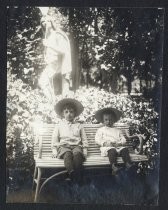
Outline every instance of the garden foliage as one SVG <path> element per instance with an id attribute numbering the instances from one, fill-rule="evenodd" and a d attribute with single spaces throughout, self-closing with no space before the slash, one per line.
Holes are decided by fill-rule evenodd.
<path id="1" fill-rule="evenodd" d="M 33 137 L 33 132 L 38 132 L 43 123 L 58 123 L 60 119 L 54 112 L 54 108 L 44 95 L 40 89 L 33 90 L 29 86 L 24 84 L 21 80 L 16 80 L 13 82 L 9 83 L 7 112 L 8 117 L 7 132 L 7 153 L 8 163 L 10 167 L 29 168 L 33 165 L 33 142 L 35 141 Z M 130 96 L 124 96 L 107 92 L 102 89 L 94 88 L 95 87 L 89 88 L 82 87 L 75 92 L 71 92 L 65 97 L 71 97 L 81 101 L 84 107 L 84 111 L 76 120 L 82 123 L 98 123 L 94 117 L 95 112 L 100 108 L 107 107 L 115 107 L 123 112 L 123 116 L 120 121 L 120 123 L 128 123 L 135 128 L 134 129 L 133 133 L 143 134 L 146 142 L 144 147 L 145 153 L 151 157 L 158 156 L 158 133 L 157 129 L 158 125 L 158 114 L 154 110 L 152 104 L 144 99 L 139 100 L 131 98 Z M 55 102 L 62 99 L 62 95 L 55 97 Z"/>

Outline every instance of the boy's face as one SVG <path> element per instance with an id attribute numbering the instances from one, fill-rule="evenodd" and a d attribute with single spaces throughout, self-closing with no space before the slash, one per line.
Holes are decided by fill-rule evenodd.
<path id="1" fill-rule="evenodd" d="M 75 116 L 75 109 L 73 107 L 67 106 L 65 107 L 64 108 L 62 112 L 62 114 L 63 118 L 70 122 L 72 122 L 74 120 Z"/>
<path id="2" fill-rule="evenodd" d="M 103 114 L 103 122 L 105 126 L 112 127 L 114 123 L 114 116 L 113 115 L 109 113 L 110 114 Z"/>

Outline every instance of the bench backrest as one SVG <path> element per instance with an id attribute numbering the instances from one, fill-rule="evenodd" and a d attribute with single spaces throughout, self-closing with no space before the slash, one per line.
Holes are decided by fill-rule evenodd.
<path id="1" fill-rule="evenodd" d="M 41 158 L 46 158 L 51 157 L 52 152 L 51 151 L 51 141 L 52 135 L 55 125 L 56 124 L 44 124 L 40 134 L 39 137 L 39 143 L 35 145 L 34 146 L 34 158 L 38 157 L 39 153 L 39 149 L 40 147 L 42 151 L 41 155 Z M 97 124 L 83 124 L 87 137 L 89 145 L 88 151 L 88 155 L 91 156 L 100 155 L 100 151 L 99 147 L 95 142 L 95 136 L 97 129 L 101 127 L 103 125 Z M 115 127 L 120 128 L 124 136 L 126 131 L 129 132 L 129 126 L 125 124 L 115 124 Z M 132 151 L 132 143 L 128 140 L 127 139 L 127 144 L 130 150 L 131 153 Z"/>

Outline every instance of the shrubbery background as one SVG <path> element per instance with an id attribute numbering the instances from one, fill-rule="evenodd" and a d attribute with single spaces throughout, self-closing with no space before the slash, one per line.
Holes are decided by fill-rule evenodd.
<path id="1" fill-rule="evenodd" d="M 7 111 L 9 122 L 8 120 L 7 135 L 7 154 L 9 166 L 29 169 L 33 162 L 33 141 L 34 143 L 33 134 L 33 123 L 58 123 L 60 119 L 55 115 L 54 108 L 43 94 L 40 89 L 32 90 L 21 82 L 18 80 L 10 84 L 15 87 L 15 91 L 12 87 L 8 94 L 8 102 Z M 100 108 L 111 106 L 123 111 L 123 116 L 120 121 L 122 123 L 128 123 L 134 127 L 134 133 L 144 134 L 146 141 L 144 148 L 145 153 L 150 156 L 157 156 L 158 152 L 158 113 L 154 111 L 152 102 L 150 102 L 142 98 L 140 99 L 134 99 L 129 96 L 124 96 L 113 94 L 97 88 L 88 88 L 82 87 L 75 92 L 70 93 L 65 97 L 71 97 L 81 101 L 84 107 L 84 112 L 76 119 L 82 123 L 98 123 L 94 117 L 95 112 Z M 62 98 L 62 96 L 56 96 L 55 103 Z"/>

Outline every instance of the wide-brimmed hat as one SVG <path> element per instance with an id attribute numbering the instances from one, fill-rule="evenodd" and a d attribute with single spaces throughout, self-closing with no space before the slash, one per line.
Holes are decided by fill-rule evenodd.
<path id="1" fill-rule="evenodd" d="M 63 109 L 65 105 L 69 105 L 73 107 L 74 107 L 75 111 L 75 116 L 77 116 L 81 114 L 84 108 L 82 104 L 77 100 L 72 98 L 65 98 L 61 100 L 56 103 L 55 107 L 54 107 L 57 114 L 61 116 L 62 114 L 62 109 Z"/>
<path id="2" fill-rule="evenodd" d="M 98 110 L 95 114 L 95 119 L 96 117 L 97 121 L 102 122 L 103 120 L 103 114 L 107 113 L 111 113 L 114 114 L 115 117 L 114 122 L 117 122 L 120 118 L 122 116 L 122 112 L 114 108 L 105 108 Z"/>

